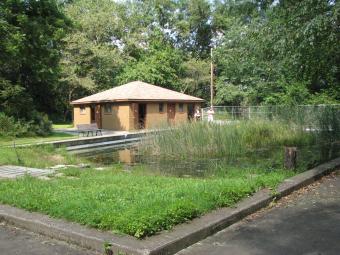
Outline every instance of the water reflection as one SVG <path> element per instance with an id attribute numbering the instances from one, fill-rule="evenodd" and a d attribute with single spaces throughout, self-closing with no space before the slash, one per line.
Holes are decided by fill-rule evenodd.
<path id="1" fill-rule="evenodd" d="M 93 162 L 108 165 L 115 163 L 121 163 L 127 167 L 127 169 L 131 169 L 131 167 L 136 165 L 145 166 L 148 170 L 159 174 L 185 177 L 186 176 L 202 176 L 210 174 L 211 169 L 215 169 L 221 160 L 222 159 L 206 159 L 202 160 L 198 159 L 194 160 L 183 160 L 167 159 L 161 158 L 157 156 L 147 156 L 139 154 L 136 147 L 132 147 L 128 148 L 118 149 L 102 151 L 98 151 L 89 155 L 82 155 L 89 159 Z"/>
<path id="2" fill-rule="evenodd" d="M 282 168 L 283 164 L 283 147 L 269 148 L 265 148 L 242 155 L 231 160 L 226 158 L 211 159 L 175 159 L 156 156 L 148 156 L 139 154 L 137 147 L 127 147 L 127 148 L 104 150 L 106 151 L 97 151 L 87 155 L 82 155 L 95 163 L 99 163 L 105 165 L 109 165 L 115 163 L 122 163 L 129 171 L 133 165 L 145 166 L 147 170 L 157 174 L 185 177 L 204 177 L 223 174 L 231 168 L 261 168 L 269 171 L 275 169 Z M 336 157 L 340 157 L 340 143 L 334 143 L 326 145 L 320 145 L 306 146 L 298 148 L 298 167 L 299 171 L 307 170 L 319 164 L 327 161 Z"/>
<path id="3" fill-rule="evenodd" d="M 135 163 L 135 154 L 133 150 L 131 149 L 126 148 L 124 149 L 118 150 L 118 161 L 123 163 L 130 164 Z"/>

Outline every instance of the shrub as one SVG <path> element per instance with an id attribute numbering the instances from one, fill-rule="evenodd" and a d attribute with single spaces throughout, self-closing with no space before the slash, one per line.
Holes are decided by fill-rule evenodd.
<path id="1" fill-rule="evenodd" d="M 29 124 L 27 123 L 23 123 L 19 121 L 15 121 L 15 119 L 4 114 L 5 113 L 0 113 L 0 136 L 7 137 L 19 136 L 23 136 L 28 133 L 29 129 Z"/>
<path id="2" fill-rule="evenodd" d="M 42 114 L 38 112 L 35 112 L 32 117 L 31 121 L 20 120 L 16 120 L 12 117 L 8 116 L 4 113 L 0 113 L 0 136 L 5 137 L 15 137 L 13 136 L 19 137 L 39 135 L 40 136 L 45 136 L 51 133 L 52 129 L 52 122 L 48 118 L 47 114 Z"/>
<path id="3" fill-rule="evenodd" d="M 42 136 L 46 136 L 50 134 L 52 131 L 52 122 L 49 120 L 47 115 L 37 112 L 36 111 L 33 115 L 32 120 L 30 123 L 30 132 L 36 135 Z"/>

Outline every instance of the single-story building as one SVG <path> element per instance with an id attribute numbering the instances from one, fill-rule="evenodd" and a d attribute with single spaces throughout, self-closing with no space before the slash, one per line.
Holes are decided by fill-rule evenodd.
<path id="1" fill-rule="evenodd" d="M 193 117 L 194 112 L 196 108 L 201 106 L 203 99 L 191 96 L 140 81 L 134 81 L 93 95 L 76 100 L 71 102 L 74 108 L 73 115 L 73 122 L 75 127 L 80 124 L 87 124 L 96 123 L 99 128 L 114 130 L 133 130 L 147 128 L 147 129 L 161 126 L 165 124 L 175 124 L 183 122 Z"/>

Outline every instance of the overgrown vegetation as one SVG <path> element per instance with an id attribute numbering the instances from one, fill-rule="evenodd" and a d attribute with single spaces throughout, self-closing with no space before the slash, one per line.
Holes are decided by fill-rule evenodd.
<path id="1" fill-rule="evenodd" d="M 33 211 L 41 212 L 57 218 L 62 218 L 97 228 L 131 235 L 140 238 L 150 235 L 165 229 L 170 229 L 175 225 L 189 220 L 218 207 L 231 206 L 241 199 L 264 187 L 274 187 L 285 178 L 292 175 L 292 172 L 282 170 L 270 171 L 255 169 L 228 171 L 223 178 L 216 178 L 198 179 L 169 177 L 132 173 L 126 173 L 114 169 L 101 171 L 91 170 L 78 170 L 71 169 L 69 174 L 66 169 L 62 171 L 67 174 L 63 177 L 55 177 L 49 180 L 41 180 L 27 176 L 16 180 L 0 180 L 0 202 Z"/>
<path id="2" fill-rule="evenodd" d="M 190 158 L 196 159 L 205 158 L 223 158 L 234 159 L 239 156 L 263 150 L 282 148 L 286 146 L 308 147 L 314 145 L 330 146 L 334 142 L 339 141 L 340 137 L 340 107 L 337 105 L 328 105 L 323 106 L 292 106 L 244 107 L 237 108 L 237 112 L 230 108 L 219 108 L 216 112 L 218 121 L 216 123 L 200 122 L 194 122 L 172 127 L 165 131 L 161 131 L 145 140 L 140 146 L 141 153 L 145 153 L 151 155 L 158 155 L 162 157 L 183 159 Z"/>
<path id="3" fill-rule="evenodd" d="M 47 115 L 43 115 L 38 113 L 37 112 L 35 118 L 30 121 L 21 120 L 17 120 L 13 117 L 10 117 L 0 112 L 0 146 L 7 146 L 29 144 L 35 144 L 52 141 L 68 139 L 71 139 L 77 136 L 71 134 L 59 132 L 52 132 L 52 122 L 48 119 Z M 63 125 L 62 128 L 71 126 L 69 125 Z"/>
<path id="4" fill-rule="evenodd" d="M 47 115 L 36 112 L 32 115 L 30 121 L 17 119 L 13 117 L 8 116 L 0 112 L 0 138 L 5 137 L 14 137 L 37 136 L 46 136 L 51 134 L 52 130 L 52 122 L 49 120 Z"/>
<path id="5" fill-rule="evenodd" d="M 165 157 L 188 158 L 206 158 L 210 157 L 217 158 L 233 158 L 238 155 L 256 151 L 258 149 L 271 147 L 310 144 L 314 142 L 315 138 L 312 133 L 306 133 L 298 126 L 279 121 L 253 120 L 255 121 L 240 121 L 226 125 L 212 124 L 205 122 L 199 122 L 189 123 L 176 127 L 174 127 L 167 131 L 162 131 L 146 140 L 142 145 L 141 150 L 146 153 L 156 154 Z"/>

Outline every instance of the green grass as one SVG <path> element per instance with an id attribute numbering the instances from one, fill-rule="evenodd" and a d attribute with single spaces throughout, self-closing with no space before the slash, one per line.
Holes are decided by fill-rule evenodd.
<path id="1" fill-rule="evenodd" d="M 15 138 L 15 145 L 16 143 L 17 145 L 24 144 L 36 144 L 46 142 L 56 141 L 76 138 L 79 136 L 68 134 L 69 133 L 53 132 L 50 135 L 41 137 L 42 136 L 25 137 L 19 138 Z M 13 145 L 13 141 L 14 139 L 9 137 L 1 137 L 0 135 L 0 146 L 9 146 Z"/>
<path id="2" fill-rule="evenodd" d="M 0 202 L 32 211 L 44 213 L 53 217 L 65 219 L 100 229 L 131 235 L 140 238 L 151 235 L 162 230 L 170 229 L 175 225 L 192 219 L 219 207 L 231 206 L 238 201 L 264 187 L 274 187 L 284 179 L 292 175 L 292 172 L 280 170 L 274 171 L 266 171 L 258 169 L 236 170 L 229 170 L 223 178 L 208 178 L 204 179 L 167 177 L 144 174 L 142 170 L 131 173 L 125 173 L 118 169 L 111 169 L 100 171 L 90 169 L 84 170 L 69 169 L 63 171 L 65 177 L 55 177 L 50 180 L 42 180 L 28 176 L 14 180 L 0 180 Z"/>
<path id="3" fill-rule="evenodd" d="M 45 145 L 43 146 L 37 146 L 17 147 L 16 150 L 12 147 L 0 147 L 0 165 L 4 165 L 8 164 L 15 165 L 20 165 L 29 167 L 33 167 L 42 168 L 51 166 L 59 164 L 74 164 L 81 163 L 82 160 L 74 156 L 67 153 L 65 149 L 61 148 L 56 150 L 52 145 Z"/>
<path id="4" fill-rule="evenodd" d="M 60 129 L 73 128 L 73 123 L 62 123 L 60 124 L 53 124 L 52 127 L 54 129 Z"/>
<path id="5" fill-rule="evenodd" d="M 27 176 L 13 180 L 0 180 L 0 202 L 28 210 L 40 212 L 56 218 L 61 218 L 96 228 L 126 234 L 140 238 L 154 234 L 160 231 L 170 229 L 177 224 L 185 222 L 220 207 L 228 207 L 264 187 L 275 188 L 282 180 L 295 174 L 294 172 L 277 169 L 279 165 L 273 162 L 281 162 L 281 155 L 279 151 L 273 151 L 268 162 L 263 162 L 262 158 L 256 158 L 261 164 L 254 163 L 241 168 L 219 164 L 214 175 L 203 178 L 177 178 L 156 173 L 144 165 L 132 167 L 130 172 L 124 172 L 121 165 L 114 165 L 101 171 L 90 169 L 71 168 L 60 170 L 63 176 L 50 176 L 51 180 L 43 180 Z M 266 147 L 268 151 L 273 146 L 313 144 L 315 137 L 309 133 L 302 132 L 300 127 L 276 121 L 242 121 L 231 125 L 212 125 L 205 123 L 188 124 L 162 132 L 141 146 L 146 153 L 157 154 L 168 159 L 207 158 L 242 159 L 241 155 L 246 157 L 245 153 L 262 153 L 261 148 Z M 0 147 L 0 164 L 18 164 L 35 167 L 43 167 L 59 164 L 75 164 L 84 161 L 74 156 L 68 155 L 64 149 L 55 149 L 51 146 L 19 147 L 16 152 L 12 147 Z"/>

